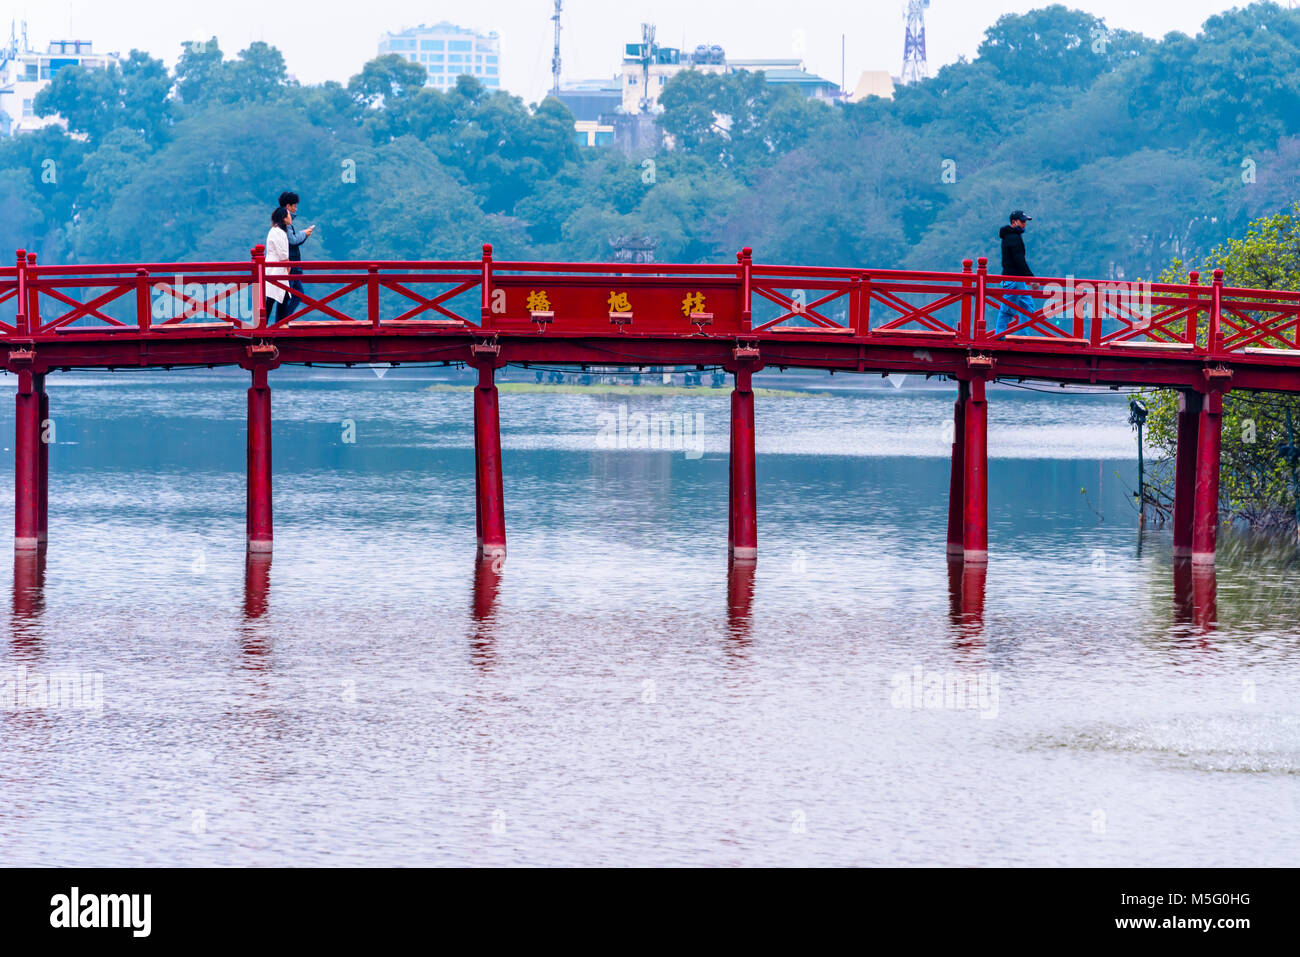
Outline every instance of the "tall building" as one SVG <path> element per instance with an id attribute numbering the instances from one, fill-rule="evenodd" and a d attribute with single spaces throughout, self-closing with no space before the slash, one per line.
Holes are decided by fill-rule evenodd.
<path id="1" fill-rule="evenodd" d="M 801 58 L 728 58 L 721 45 L 700 44 L 690 51 L 656 44 L 654 25 L 642 24 L 642 42 L 625 44 L 620 73 L 608 80 L 572 81 L 563 85 L 557 95 L 575 116 L 575 135 L 579 143 L 591 146 L 617 145 L 626 150 L 653 148 L 663 137 L 655 127 L 654 117 L 661 113 L 660 96 L 671 78 L 685 70 L 721 75 L 743 72 L 762 73 L 767 84 L 792 88 L 807 97 L 833 104 L 845 99 L 837 83 L 808 72 Z"/>
<path id="2" fill-rule="evenodd" d="M 653 28 L 648 25 L 643 29 L 643 42 L 625 45 L 621 77 L 621 113 L 660 113 L 659 98 L 669 79 L 686 69 L 717 74 L 730 74 L 745 71 L 764 74 L 767 84 L 790 86 L 807 96 L 830 103 L 842 97 L 838 84 L 808 72 L 800 58 L 728 58 L 721 45 L 700 44 L 692 51 L 660 46 L 653 41 Z"/>
<path id="3" fill-rule="evenodd" d="M 728 70 L 722 46 L 701 44 L 692 53 L 669 47 L 660 46 L 654 42 L 653 26 L 645 25 L 643 29 L 643 42 L 625 45 L 622 63 L 622 112 L 628 114 L 659 113 L 658 100 L 669 79 L 681 71 L 693 69 L 707 73 L 725 74 Z"/>
<path id="4" fill-rule="evenodd" d="M 46 52 L 33 51 L 27 43 L 25 23 L 20 36 L 15 32 L 0 51 L 0 134 L 9 135 L 31 131 L 55 124 L 63 124 L 63 119 L 56 115 L 44 117 L 37 116 L 34 109 L 34 101 L 38 92 L 46 86 L 59 71 L 69 66 L 81 66 L 89 70 L 102 69 L 119 60 L 118 53 L 94 54 L 91 41 L 75 40 L 50 41 Z"/>
<path id="5" fill-rule="evenodd" d="M 500 37 L 495 31 L 483 34 L 444 21 L 432 26 L 423 25 L 396 33 L 386 33 L 381 37 L 378 49 L 379 55 L 396 54 L 425 67 L 428 73 L 427 85 L 442 90 L 453 88 L 459 75 L 471 75 L 489 89 L 500 89 Z"/>

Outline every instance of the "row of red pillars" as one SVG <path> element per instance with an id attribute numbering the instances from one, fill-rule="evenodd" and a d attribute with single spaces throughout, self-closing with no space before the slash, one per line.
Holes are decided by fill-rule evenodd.
<path id="1" fill-rule="evenodd" d="M 46 541 L 48 505 L 48 451 L 52 433 L 44 373 L 25 369 L 18 371 L 15 442 L 15 548 L 19 551 L 40 549 Z M 474 392 L 474 428 L 477 543 L 481 555 L 494 558 L 505 554 L 506 544 L 499 405 L 494 371 L 501 365 L 494 347 L 481 357 L 478 349 L 472 362 L 479 376 Z M 247 395 L 247 463 L 246 532 L 248 552 L 268 553 L 273 547 L 272 446 L 271 392 L 267 374 L 279 364 L 274 347 L 252 346 L 246 368 L 252 376 Z M 754 399 L 752 388 L 753 363 L 735 368 L 736 387 L 732 395 L 729 542 L 732 557 L 740 562 L 757 558 Z"/>
<path id="2" fill-rule="evenodd" d="M 1173 541 L 1176 558 L 1190 558 L 1194 564 L 1213 564 L 1216 551 L 1223 389 L 1209 387 L 1205 392 L 1181 391 L 1178 423 Z M 985 376 L 974 375 L 959 382 L 954 414 L 947 549 L 950 556 L 974 565 L 988 562 L 987 400 Z M 48 521 L 48 448 L 52 435 L 44 372 L 21 368 L 16 399 L 15 458 L 15 549 L 37 549 L 46 542 Z M 472 362 L 479 376 L 474 392 L 476 531 L 479 552 L 487 557 L 505 556 L 506 547 L 499 405 L 494 372 L 501 364 L 495 351 Z M 757 558 L 757 538 L 754 397 L 751 377 L 757 365 L 746 363 L 731 368 L 736 382 L 731 399 L 731 428 L 728 545 L 733 560 L 751 561 Z M 247 366 L 252 378 L 247 397 L 247 541 L 249 552 L 270 552 L 273 542 L 271 404 L 268 372 L 278 364 L 273 348 L 262 347 L 268 354 L 252 356 Z"/>
<path id="3" fill-rule="evenodd" d="M 1173 534 L 1173 552 L 1176 559 L 1190 559 L 1194 565 L 1213 565 L 1217 543 L 1222 420 L 1224 386 L 1211 382 L 1204 391 L 1181 390 L 1179 394 Z M 986 377 L 974 373 L 969 379 L 959 381 L 954 415 L 947 542 L 948 556 L 972 564 L 986 564 L 988 556 L 988 430 Z"/>

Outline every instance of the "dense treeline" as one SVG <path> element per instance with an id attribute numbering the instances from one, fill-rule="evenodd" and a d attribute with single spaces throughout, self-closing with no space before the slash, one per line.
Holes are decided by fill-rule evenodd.
<path id="1" fill-rule="evenodd" d="M 0 142 L 0 249 L 27 246 L 49 261 L 231 259 L 263 239 L 273 198 L 285 187 L 303 193 L 305 218 L 321 227 L 310 257 L 470 257 L 487 240 L 506 258 L 605 259 L 615 234 L 652 235 L 661 260 L 729 259 L 744 244 L 765 261 L 954 268 L 963 256 L 995 255 L 997 230 L 1013 206 L 1031 210 L 1030 263 L 1039 274 L 1154 276 L 1173 259 L 1198 260 L 1253 219 L 1291 205 L 1300 181 L 1300 12 L 1259 3 L 1209 19 L 1196 37 L 1173 33 L 1160 40 L 1107 29 L 1100 19 L 1059 6 L 1004 17 L 988 30 L 975 58 L 947 66 L 926 82 L 898 90 L 897 97 L 832 108 L 744 73 L 724 78 L 685 71 L 665 87 L 661 123 L 674 148 L 637 156 L 576 146 L 568 109 L 551 97 L 533 107 L 464 76 L 449 93 L 423 87 L 423 68 L 392 56 L 373 60 L 346 84 L 298 85 L 277 49 L 259 42 L 228 60 L 215 41 L 187 46 L 173 72 L 138 50 L 110 71 L 64 69 L 37 99 L 37 110 L 66 116 L 73 134 L 49 130 Z"/>

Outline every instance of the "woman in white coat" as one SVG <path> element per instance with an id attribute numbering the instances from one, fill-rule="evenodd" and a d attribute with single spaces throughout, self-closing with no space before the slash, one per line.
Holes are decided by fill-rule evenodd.
<path id="1" fill-rule="evenodd" d="M 287 262 L 289 258 L 289 242 L 287 230 L 290 215 L 283 206 L 276 208 L 271 215 L 271 226 L 265 242 L 266 282 L 265 318 L 268 324 L 282 320 L 289 312 L 290 298 L 286 289 L 274 284 L 270 281 L 273 277 L 288 277 L 289 271 L 288 266 L 272 266 L 272 262 Z M 275 314 L 274 321 L 271 315 L 274 302 Z"/>

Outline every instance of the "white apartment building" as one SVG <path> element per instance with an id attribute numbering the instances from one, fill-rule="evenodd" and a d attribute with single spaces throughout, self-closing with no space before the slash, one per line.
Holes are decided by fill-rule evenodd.
<path id="1" fill-rule="evenodd" d="M 51 41 L 46 52 L 38 52 L 29 48 L 24 27 L 21 39 L 14 35 L 0 52 L 0 134 L 9 135 L 36 130 L 51 125 L 65 123 L 58 115 L 40 117 L 35 114 L 34 101 L 36 96 L 62 68 L 79 65 L 87 69 L 102 69 L 121 59 L 118 53 L 95 54 L 90 41 L 76 40 Z"/>
<path id="2" fill-rule="evenodd" d="M 442 90 L 453 88 L 459 75 L 471 75 L 489 89 L 500 89 L 500 37 L 495 31 L 485 34 L 460 27 L 444 21 L 432 26 L 421 26 L 396 33 L 386 33 L 379 40 L 378 55 L 399 54 L 410 62 L 422 64 L 429 73 L 426 85 Z"/>
<path id="3" fill-rule="evenodd" d="M 690 52 L 649 43 L 625 45 L 620 82 L 622 88 L 621 111 L 627 114 L 660 113 L 659 98 L 670 78 L 685 70 L 694 70 L 705 73 L 730 74 L 744 71 L 764 73 L 766 84 L 790 86 L 808 97 L 832 104 L 842 96 L 836 83 L 808 72 L 801 58 L 758 58 L 746 59 L 728 58 L 722 46 L 701 44 Z"/>

